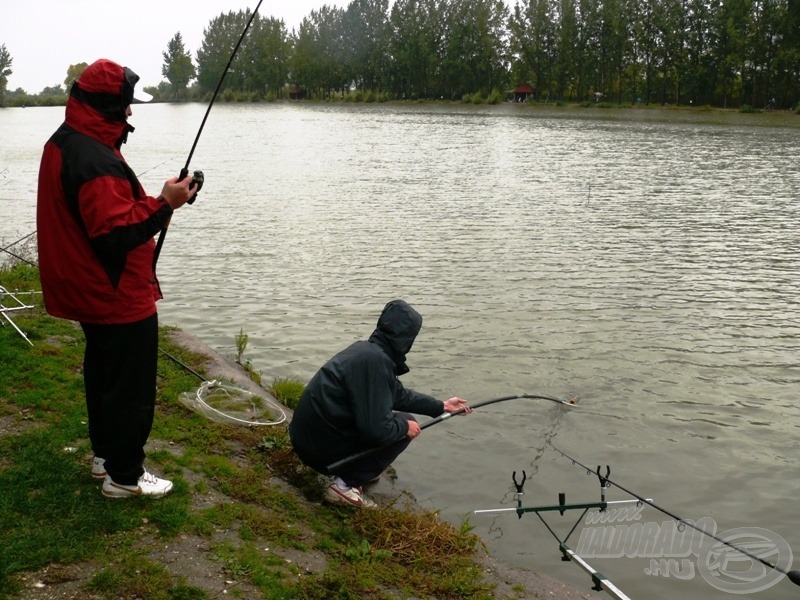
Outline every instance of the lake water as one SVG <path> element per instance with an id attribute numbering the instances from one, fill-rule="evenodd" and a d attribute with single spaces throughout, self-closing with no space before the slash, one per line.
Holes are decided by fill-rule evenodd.
<path id="1" fill-rule="evenodd" d="M 589 590 L 591 579 L 575 566 L 561 562 L 557 544 L 534 514 L 474 515 L 473 510 L 514 506 L 511 471 L 527 471 L 524 506 L 556 504 L 558 491 L 573 503 L 599 500 L 599 482 L 549 448 L 548 440 L 586 465 L 611 465 L 611 479 L 686 519 L 712 518 L 717 531 L 749 544 L 756 533 L 800 552 L 798 517 L 800 274 L 800 116 L 649 110 L 540 109 L 510 105 L 219 105 L 213 108 L 191 165 L 205 172 L 206 184 L 197 202 L 174 216 L 159 265 L 162 323 L 177 324 L 224 354 L 235 355 L 234 336 L 241 330 L 250 337 L 245 355 L 266 380 L 287 376 L 307 380 L 325 360 L 352 341 L 368 336 L 385 302 L 400 296 L 416 307 L 426 320 L 409 359 L 405 385 L 445 398 L 456 394 L 475 401 L 524 392 L 579 398 L 577 410 L 525 399 L 498 404 L 426 430 L 397 462 L 398 484 L 454 523 L 468 516 L 494 555 Z M 729 556 L 720 576 L 702 576 L 701 564 L 713 557 L 711 569 L 725 562 L 725 553 L 683 553 L 662 543 L 655 551 L 630 538 L 625 558 L 587 558 L 632 598 L 730 598 L 720 587 L 758 574 L 749 562 Z M 63 109 L 0 109 L 0 239 L 7 244 L 34 230 L 36 176 L 42 144 L 62 120 Z M 183 166 L 206 106 L 135 105 L 126 157 L 152 195 Z M 594 524 L 584 519 L 569 542 L 580 551 L 587 532 L 622 537 L 638 522 L 669 538 L 671 519 L 649 507 L 623 523 Z M 797 598 L 797 588 L 786 580 L 752 595 L 758 598 Z M 564 536 L 579 513 L 544 517 Z M 750 544 L 770 562 L 786 559 L 787 552 Z M 609 500 L 628 497 L 612 487 Z"/>

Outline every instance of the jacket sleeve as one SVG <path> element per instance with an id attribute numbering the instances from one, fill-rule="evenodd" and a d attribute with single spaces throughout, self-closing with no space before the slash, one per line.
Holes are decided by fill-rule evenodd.
<path id="1" fill-rule="evenodd" d="M 147 242 L 162 229 L 173 211 L 164 200 L 146 196 L 137 199 L 132 196 L 129 180 L 113 176 L 106 176 L 93 179 L 82 186 L 79 193 L 79 209 L 91 246 L 113 284 L 117 285 L 130 251 Z"/>
<path id="2" fill-rule="evenodd" d="M 426 415 L 432 417 L 436 417 L 440 415 L 444 412 L 444 403 L 441 401 L 431 396 L 405 388 L 398 379 L 396 383 L 397 387 L 396 394 L 396 399 L 394 403 L 394 409 L 412 413 Z"/>

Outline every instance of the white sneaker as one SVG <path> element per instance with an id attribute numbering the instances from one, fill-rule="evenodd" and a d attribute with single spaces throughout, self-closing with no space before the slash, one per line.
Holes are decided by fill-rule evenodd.
<path id="1" fill-rule="evenodd" d="M 94 479 L 103 480 L 107 475 L 104 464 L 105 463 L 105 459 L 96 456 L 93 458 L 92 465 L 91 474 Z"/>
<path id="2" fill-rule="evenodd" d="M 324 494 L 324 499 L 333 504 L 346 505 L 358 508 L 377 508 L 377 503 L 364 496 L 361 487 L 350 487 L 342 489 L 335 482 L 331 482 L 326 488 Z"/>
<path id="3" fill-rule="evenodd" d="M 159 478 L 149 472 L 145 471 L 138 481 L 136 485 L 123 485 L 115 483 L 110 476 L 106 475 L 102 488 L 102 492 L 105 497 L 114 498 L 124 498 L 138 496 L 162 497 L 169 493 L 172 489 L 173 485 L 171 481 Z"/>

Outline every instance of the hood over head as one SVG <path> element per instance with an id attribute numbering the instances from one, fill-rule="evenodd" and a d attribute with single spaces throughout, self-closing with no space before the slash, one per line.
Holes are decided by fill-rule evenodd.
<path id="1" fill-rule="evenodd" d="M 107 59 L 99 59 L 87 67 L 73 84 L 70 92 L 70 96 L 98 111 L 102 116 L 112 121 L 125 122 L 127 119 L 126 110 L 135 100 L 145 102 L 152 98 L 149 94 L 135 90 L 136 83 L 140 80 L 139 76 L 130 69 Z"/>
<path id="2" fill-rule="evenodd" d="M 371 342 L 375 342 L 381 345 L 395 362 L 397 369 L 397 375 L 401 375 L 409 371 L 405 362 L 405 358 L 421 328 L 423 319 L 421 315 L 405 301 L 397 299 L 386 304 L 378 320 L 377 327 L 369 338 Z"/>

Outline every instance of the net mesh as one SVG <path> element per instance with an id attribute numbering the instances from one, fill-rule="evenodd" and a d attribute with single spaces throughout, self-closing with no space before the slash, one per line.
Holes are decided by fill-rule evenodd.
<path id="1" fill-rule="evenodd" d="M 234 386 L 228 383 L 216 381 L 205 381 L 195 392 L 183 392 L 178 399 L 188 408 L 205 416 L 211 420 L 218 422 L 255 426 L 278 425 L 286 420 L 286 415 L 284 411 L 276 402 L 271 399 Z"/>

